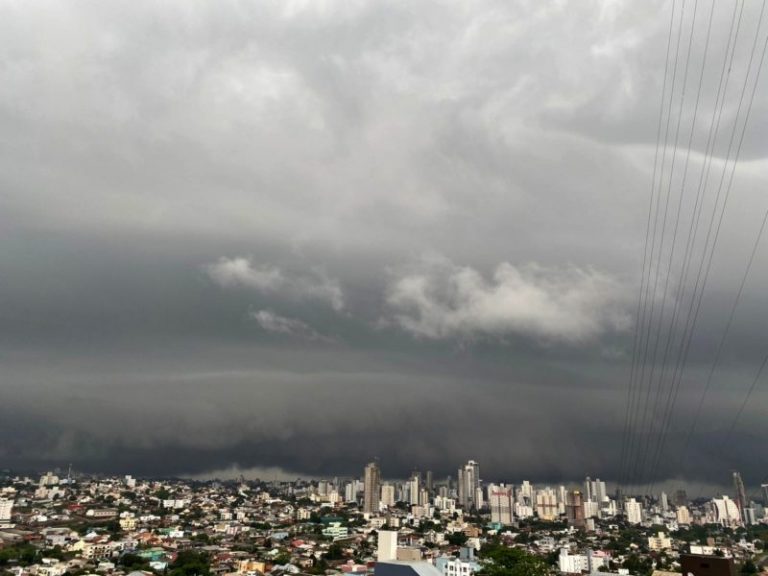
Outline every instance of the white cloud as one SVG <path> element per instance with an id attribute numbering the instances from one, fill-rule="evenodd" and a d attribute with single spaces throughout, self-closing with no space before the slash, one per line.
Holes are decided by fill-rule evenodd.
<path id="1" fill-rule="evenodd" d="M 223 287 L 243 286 L 256 289 L 260 291 L 272 291 L 281 287 L 286 280 L 281 271 L 277 268 L 270 266 L 253 266 L 249 260 L 241 257 L 231 258 L 222 257 L 217 262 L 206 267 L 207 274 L 218 284 Z"/>
<path id="2" fill-rule="evenodd" d="M 315 341 L 328 341 L 328 338 L 320 334 L 307 324 L 300 320 L 279 315 L 269 310 L 264 309 L 249 313 L 250 317 L 256 321 L 262 329 L 268 332 L 293 336 Z"/>
<path id="3" fill-rule="evenodd" d="M 308 275 L 293 275 L 284 273 L 281 269 L 270 265 L 254 265 L 248 258 L 240 257 L 230 258 L 222 257 L 215 263 L 205 266 L 204 270 L 213 281 L 224 288 L 241 287 L 251 288 L 263 293 L 271 293 L 279 291 L 298 299 L 311 299 L 327 302 L 334 310 L 339 311 L 344 308 L 344 297 L 339 282 L 318 269 L 312 269 Z"/>
<path id="4" fill-rule="evenodd" d="M 595 270 L 570 267 L 559 269 L 530 264 L 518 267 L 506 262 L 498 265 L 489 280 L 472 267 L 457 266 L 445 259 L 432 259 L 423 262 L 422 270 L 402 274 L 389 286 L 387 302 L 392 311 L 392 318 L 397 325 L 416 336 L 437 339 L 456 337 L 500 336 L 518 334 L 548 340 L 575 343 L 589 341 L 606 332 L 625 330 L 631 324 L 624 303 L 624 291 L 615 278 Z"/>

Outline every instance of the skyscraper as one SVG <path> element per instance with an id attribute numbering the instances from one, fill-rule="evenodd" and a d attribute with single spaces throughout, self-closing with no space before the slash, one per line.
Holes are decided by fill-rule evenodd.
<path id="1" fill-rule="evenodd" d="M 735 501 L 738 508 L 740 518 L 746 523 L 747 520 L 745 516 L 747 507 L 747 500 L 744 485 L 741 476 L 739 472 L 733 471 L 733 478 L 735 493 Z"/>
<path id="2" fill-rule="evenodd" d="M 491 513 L 491 522 L 507 525 L 512 524 L 513 518 L 512 508 L 513 498 L 513 490 L 511 486 L 490 484 L 488 487 L 488 500 Z"/>
<path id="3" fill-rule="evenodd" d="M 586 524 L 582 495 L 580 491 L 575 490 L 567 492 L 566 507 L 566 516 L 569 524 L 577 528 L 584 528 Z"/>
<path id="4" fill-rule="evenodd" d="M 458 470 L 458 497 L 460 506 L 465 510 L 469 510 L 477 507 L 475 502 L 477 490 L 480 486 L 479 471 L 479 466 L 477 462 L 470 460 L 463 467 Z"/>
<path id="5" fill-rule="evenodd" d="M 418 474 L 414 473 L 411 477 L 408 483 L 409 491 L 409 501 L 411 505 L 420 505 L 420 479 Z"/>
<path id="6" fill-rule="evenodd" d="M 365 513 L 372 514 L 378 512 L 379 507 L 380 485 L 380 471 L 377 462 L 371 462 L 365 467 L 364 476 L 364 505 L 363 510 Z"/>

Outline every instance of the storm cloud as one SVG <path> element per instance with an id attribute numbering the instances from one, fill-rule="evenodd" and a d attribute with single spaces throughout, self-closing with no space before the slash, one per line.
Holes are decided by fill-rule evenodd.
<path id="1" fill-rule="evenodd" d="M 199 474 L 233 467 L 280 468 L 296 474 L 357 474 L 368 459 L 379 456 L 385 477 L 427 467 L 446 475 L 468 458 L 477 459 L 487 479 L 552 481 L 590 476 L 618 476 L 668 29 L 669 3 L 616 1 L 392 2 L 10 2 L 0 6 L 0 465 L 38 469 L 71 463 L 84 470 L 150 474 Z M 768 345 L 766 251 L 759 250 L 698 428 L 683 464 L 678 455 L 764 211 L 768 164 L 768 73 L 760 80 L 698 324 L 674 415 L 668 450 L 655 476 L 718 483 L 737 467 L 752 484 L 768 473 L 754 455 L 763 453 L 766 386 L 759 386 L 726 451 L 721 442 Z M 699 113 L 692 131 L 690 178 L 702 169 L 733 3 L 716 3 Z M 757 20 L 757 7 L 747 2 L 711 170 L 721 170 Z M 710 3 L 699 2 L 687 96 L 693 99 Z M 687 231 L 695 197 L 683 198 L 680 230 Z M 683 113 L 683 127 L 693 122 L 689 105 Z M 679 278 L 672 272 L 670 300 Z M 705 216 L 715 200 L 704 198 Z"/>

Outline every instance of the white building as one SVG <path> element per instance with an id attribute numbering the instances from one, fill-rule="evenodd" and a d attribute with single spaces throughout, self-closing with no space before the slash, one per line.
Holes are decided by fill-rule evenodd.
<path id="1" fill-rule="evenodd" d="M 715 522 L 720 524 L 725 527 L 735 527 L 741 525 L 741 517 L 736 502 L 732 500 L 727 496 L 722 496 L 722 498 L 716 498 L 711 501 L 710 506 L 712 518 Z"/>
<path id="2" fill-rule="evenodd" d="M 633 498 L 629 498 L 625 503 L 625 512 L 627 517 L 627 521 L 631 524 L 638 524 L 642 522 L 642 505 Z"/>
<path id="3" fill-rule="evenodd" d="M 435 561 L 435 566 L 443 576 L 472 576 L 479 568 L 478 563 L 472 560 L 460 558 L 444 556 L 440 556 Z"/>
<path id="4" fill-rule="evenodd" d="M 557 495 L 553 489 L 547 487 L 536 492 L 536 513 L 540 519 L 549 521 L 554 520 L 558 517 L 559 513 L 558 499 Z"/>
<path id="5" fill-rule="evenodd" d="M 10 499 L 4 498 L 0 498 L 0 524 L 8 524 L 11 520 L 14 501 Z"/>
<path id="6" fill-rule="evenodd" d="M 513 507 L 513 489 L 511 486 L 491 484 L 488 487 L 488 500 L 491 513 L 491 522 L 507 525 L 512 524 L 513 520 L 512 513 Z"/>
<path id="7" fill-rule="evenodd" d="M 669 550 L 672 546 L 672 540 L 663 532 L 658 532 L 656 536 L 648 536 L 648 545 L 650 550 L 655 551 Z"/>
<path id="8" fill-rule="evenodd" d="M 475 502 L 477 490 L 480 486 L 479 467 L 477 462 L 470 460 L 463 467 L 459 469 L 457 478 L 458 482 L 458 498 L 460 506 L 465 510 L 469 510 L 477 507 Z"/>
<path id="9" fill-rule="evenodd" d="M 690 525 L 691 519 L 690 512 L 686 506 L 679 506 L 676 511 L 676 518 L 678 525 Z"/>
<path id="10" fill-rule="evenodd" d="M 389 562 L 397 560 L 397 555 L 398 533 L 395 531 L 388 531 L 382 530 L 378 532 L 377 562 Z"/>
<path id="11" fill-rule="evenodd" d="M 381 504 L 386 507 L 394 507 L 395 503 L 395 487 L 390 484 L 383 484 L 381 487 Z"/>

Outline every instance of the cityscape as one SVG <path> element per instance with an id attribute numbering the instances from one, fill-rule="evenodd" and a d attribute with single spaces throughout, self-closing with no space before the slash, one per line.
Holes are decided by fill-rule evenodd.
<path id="1" fill-rule="evenodd" d="M 768 0 L 0 0 L 0 576 L 768 576 Z"/>
<path id="2" fill-rule="evenodd" d="M 544 486 L 525 481 L 515 484 L 483 482 L 479 462 L 469 460 L 452 476 L 436 479 L 431 471 L 414 471 L 407 480 L 388 480 L 376 460 L 367 464 L 359 477 L 293 481 L 148 479 L 72 474 L 72 470 L 42 474 L 39 478 L 5 473 L 0 479 L 0 571 L 13 576 L 149 575 L 154 574 L 188 575 L 271 576 L 322 574 L 367 575 L 372 571 L 406 575 L 474 576 L 506 562 L 504 570 L 513 575 L 578 574 L 677 574 L 708 558 L 728 574 L 738 565 L 741 574 L 758 573 L 768 560 L 768 483 L 756 498 L 748 497 L 739 472 L 732 472 L 733 492 L 712 498 L 691 498 L 682 487 L 671 494 L 632 496 L 608 491 L 605 481 L 588 477 L 578 486 Z"/>

